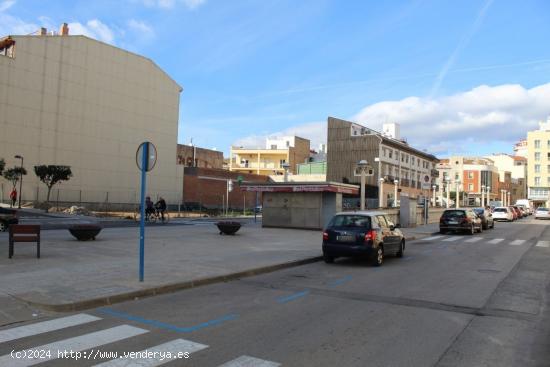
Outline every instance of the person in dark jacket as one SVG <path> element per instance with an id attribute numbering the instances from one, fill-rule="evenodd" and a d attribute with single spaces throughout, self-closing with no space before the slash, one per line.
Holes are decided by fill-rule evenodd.
<path id="1" fill-rule="evenodd" d="M 161 213 L 162 221 L 166 220 L 165 219 L 164 215 L 166 211 L 167 207 L 167 205 L 165 201 L 161 196 L 155 205 L 155 208 Z"/>

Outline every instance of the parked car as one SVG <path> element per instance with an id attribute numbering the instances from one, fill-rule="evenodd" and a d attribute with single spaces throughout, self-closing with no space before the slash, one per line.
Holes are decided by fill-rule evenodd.
<path id="1" fill-rule="evenodd" d="M 513 213 L 511 209 L 507 207 L 495 207 L 492 214 L 494 220 L 497 221 L 513 221 L 514 217 Z"/>
<path id="2" fill-rule="evenodd" d="M 535 212 L 535 219 L 546 219 L 550 218 L 550 212 L 548 208 L 544 207 L 538 207 Z"/>
<path id="3" fill-rule="evenodd" d="M 511 212 L 513 216 L 513 221 L 517 220 L 518 219 L 518 215 L 516 211 L 515 211 L 513 207 L 508 207 L 508 208 Z"/>
<path id="4" fill-rule="evenodd" d="M 368 257 L 374 266 L 378 266 L 382 265 L 385 256 L 392 254 L 398 257 L 402 257 L 405 249 L 405 239 L 403 234 L 385 213 L 381 212 L 371 212 L 360 211 L 352 213 L 346 212 L 336 214 L 329 223 L 323 233 L 322 250 L 325 263 L 332 263 L 336 257 Z"/>
<path id="5" fill-rule="evenodd" d="M 9 209 L 0 207 L 0 232 L 2 232 L 6 231 L 11 224 L 18 224 L 18 217 L 17 210 L 13 209 Z"/>
<path id="6" fill-rule="evenodd" d="M 523 218 L 523 214 L 518 207 L 514 206 L 511 206 L 512 210 L 514 210 L 515 213 L 517 217 L 516 218 L 516 219 L 520 219 Z"/>
<path id="7" fill-rule="evenodd" d="M 525 205 L 520 205 L 516 204 L 515 206 L 516 206 L 525 213 L 525 217 L 526 216 L 532 215 L 532 213 L 529 207 L 523 206 Z"/>
<path id="8" fill-rule="evenodd" d="M 469 209 L 448 209 L 444 211 L 441 217 L 439 226 L 440 230 L 440 233 L 444 234 L 450 231 L 454 231 L 465 232 L 469 234 L 474 234 L 476 231 L 481 233 L 483 229 L 481 217 L 480 219 L 473 210 L 468 208 Z"/>
<path id="9" fill-rule="evenodd" d="M 484 230 L 489 229 L 493 229 L 495 224 L 494 225 L 494 220 L 492 215 L 490 211 L 486 209 L 479 207 L 481 208 L 475 208 L 473 209 L 476 215 L 481 219 L 482 223 L 482 227 Z"/>

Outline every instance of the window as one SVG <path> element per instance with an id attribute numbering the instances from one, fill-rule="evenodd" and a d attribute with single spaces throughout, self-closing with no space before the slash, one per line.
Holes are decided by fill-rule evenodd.
<path id="1" fill-rule="evenodd" d="M 376 216 L 376 219 L 381 228 L 387 228 L 388 226 L 388 225 L 384 216 L 382 215 L 378 215 L 380 216 Z"/>
<path id="2" fill-rule="evenodd" d="M 535 161 L 540 161 L 540 152 L 535 152 Z"/>
<path id="3" fill-rule="evenodd" d="M 359 228 L 370 228 L 370 217 L 366 216 L 350 215 L 339 215 L 334 217 L 328 227 L 338 227 Z"/>
<path id="4" fill-rule="evenodd" d="M 272 150 L 276 150 L 277 149 L 277 145 L 273 145 L 272 143 L 271 148 Z"/>
<path id="5" fill-rule="evenodd" d="M 536 139 L 538 140 L 534 140 L 534 145 L 535 149 L 540 149 L 541 145 L 540 142 L 541 144 L 540 140 Z"/>
<path id="6" fill-rule="evenodd" d="M 473 179 L 474 177 L 474 172 L 470 171 L 469 173 L 468 171 L 468 177 L 469 179 Z"/>
<path id="7" fill-rule="evenodd" d="M 535 185 L 540 185 L 541 183 L 541 178 L 539 177 L 535 177 L 534 179 Z"/>
<path id="8" fill-rule="evenodd" d="M 469 191 L 473 191 L 474 189 L 474 185 L 472 184 L 468 184 L 468 189 Z"/>
<path id="9" fill-rule="evenodd" d="M 550 140 L 547 140 L 547 148 L 550 148 Z"/>
<path id="10" fill-rule="evenodd" d="M 288 141 L 286 141 L 286 147 L 290 147 L 290 142 Z"/>
<path id="11" fill-rule="evenodd" d="M 534 165 L 535 174 L 536 173 L 540 173 L 541 168 L 540 164 L 538 164 Z"/>
<path id="12" fill-rule="evenodd" d="M 389 150 L 389 158 L 391 159 L 393 154 L 393 150 Z"/>
<path id="13" fill-rule="evenodd" d="M 550 172 L 550 164 L 548 165 L 547 166 L 547 171 Z"/>
<path id="14" fill-rule="evenodd" d="M 285 165 L 286 161 L 287 160 L 283 159 L 281 160 L 280 161 L 280 167 L 284 166 L 283 165 L 284 163 Z"/>
<path id="15" fill-rule="evenodd" d="M 547 177 L 547 185 L 550 185 L 550 177 Z"/>
<path id="16" fill-rule="evenodd" d="M 406 156 L 405 160 L 406 158 L 406 163 L 409 163 L 409 156 Z"/>
<path id="17" fill-rule="evenodd" d="M 549 159 L 550 161 L 550 152 L 548 153 L 547 154 L 547 159 Z"/>
<path id="18" fill-rule="evenodd" d="M 459 180 L 459 175 L 457 172 L 455 175 L 455 180 Z"/>
<path id="19" fill-rule="evenodd" d="M 399 155 L 398 151 L 395 151 L 395 159 L 398 160 L 399 160 Z"/>

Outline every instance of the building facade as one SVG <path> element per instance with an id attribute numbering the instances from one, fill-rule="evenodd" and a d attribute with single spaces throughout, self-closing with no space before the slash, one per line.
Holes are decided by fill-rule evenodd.
<path id="1" fill-rule="evenodd" d="M 528 158 L 529 163 L 528 168 L 528 175 L 527 179 L 528 185 L 528 199 L 532 200 L 535 206 L 548 205 L 550 200 L 550 116 L 546 122 L 541 122 L 538 130 L 528 132 L 527 136 Z"/>
<path id="2" fill-rule="evenodd" d="M 528 162 L 527 158 L 519 155 L 512 155 L 502 153 L 498 154 L 495 154 L 485 157 L 493 161 L 499 172 L 499 181 L 506 184 L 509 180 L 509 184 L 506 188 L 503 185 L 502 189 L 506 189 L 511 192 L 511 202 L 514 203 L 519 199 L 527 199 L 527 186 Z M 506 176 L 508 173 L 510 176 L 508 181 Z"/>
<path id="3" fill-rule="evenodd" d="M 500 196 L 500 189 L 499 172 L 493 161 L 487 158 L 475 157 L 452 156 L 445 159 L 441 159 L 437 166 L 439 172 L 439 176 L 437 180 L 438 191 L 437 196 L 439 202 L 446 203 L 447 191 L 454 192 L 458 191 L 466 193 L 464 201 L 461 205 L 481 205 L 481 198 L 492 200 L 498 200 Z"/>
<path id="4" fill-rule="evenodd" d="M 358 124 L 329 116 L 327 126 L 327 181 L 356 184 L 360 184 L 360 175 L 357 170 L 357 163 L 361 160 L 366 160 L 373 170 L 373 175 L 366 178 L 366 196 L 370 207 L 378 207 L 381 195 L 383 207 L 394 206 L 398 203 L 401 194 L 413 197 L 423 196 L 430 197 L 434 180 L 438 173 L 435 169 L 438 159 L 434 156 L 412 147 L 400 140 L 395 139 Z M 397 190 L 397 198 L 395 194 Z"/>
<path id="5" fill-rule="evenodd" d="M 69 165 L 74 175 L 70 180 L 54 187 L 53 197 L 61 202 L 74 203 L 137 203 L 140 189 L 140 173 L 136 165 L 136 151 L 140 143 L 147 141 L 154 143 L 157 150 L 157 164 L 148 175 L 147 193 L 153 196 L 162 196 L 170 203 L 180 200 L 183 171 L 176 163 L 176 152 L 178 131 L 179 99 L 182 88 L 150 59 L 84 36 L 70 36 L 66 28 L 60 35 L 50 35 L 43 30 L 40 35 L 20 36 L 8 36 L 0 39 L 0 158 L 4 158 L 8 166 L 19 166 L 21 161 L 12 157 L 19 155 L 24 158 L 24 166 L 29 173 L 23 178 L 22 201 L 45 201 L 46 188 L 34 174 L 33 165 Z M 8 194 L 7 181 L 2 180 L 3 197 Z"/>
<path id="6" fill-rule="evenodd" d="M 177 163 L 186 167 L 196 167 L 209 168 L 222 169 L 224 164 L 223 152 L 220 151 L 202 148 L 191 145 L 177 144 Z"/>
<path id="7" fill-rule="evenodd" d="M 266 144 L 265 149 L 252 149 L 240 147 L 231 147 L 230 154 L 230 170 L 234 172 L 247 173 L 252 173 L 260 175 L 284 175 L 285 171 L 284 165 L 288 164 L 289 173 L 293 174 L 297 173 L 297 165 L 309 161 L 310 153 L 310 140 L 294 136 L 290 136 L 276 139 L 266 139 Z"/>

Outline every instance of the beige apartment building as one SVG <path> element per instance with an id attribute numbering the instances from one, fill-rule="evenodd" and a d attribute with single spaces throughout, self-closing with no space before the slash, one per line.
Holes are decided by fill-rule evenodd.
<path id="1" fill-rule="evenodd" d="M 528 132 L 527 137 L 528 159 L 529 163 L 528 168 L 528 199 L 532 200 L 535 206 L 543 205 L 548 206 L 550 203 L 550 130 L 550 116 L 546 122 L 541 122 L 538 130 Z"/>
<path id="2" fill-rule="evenodd" d="M 182 166 L 177 165 L 177 148 L 179 101 L 182 88 L 150 59 L 84 36 L 70 36 L 66 24 L 56 36 L 43 29 L 36 35 L 0 37 L 0 157 L 5 159 L 8 167 L 21 164 L 15 155 L 23 156 L 28 175 L 23 180 L 23 201 L 44 200 L 46 188 L 34 175 L 33 166 L 43 164 L 69 165 L 74 175 L 69 181 L 54 187 L 53 199 L 73 203 L 136 203 L 140 187 L 140 174 L 136 165 L 136 150 L 141 142 L 150 141 L 156 146 L 158 159 L 153 171 L 148 174 L 147 193 L 154 198 L 162 194 L 169 203 L 180 199 L 183 173 Z M 9 193 L 8 181 L 0 179 L 3 198 Z"/>
<path id="3" fill-rule="evenodd" d="M 248 173 L 252 173 L 262 175 L 284 175 L 285 170 L 284 165 L 289 164 L 288 170 L 290 174 L 296 174 L 298 169 L 298 164 L 304 163 L 309 160 L 310 152 L 310 140 L 294 136 L 288 136 L 286 137 L 271 139 L 266 139 L 265 149 L 248 148 L 240 147 L 231 147 L 230 154 L 230 170 L 235 172 Z"/>
<path id="4" fill-rule="evenodd" d="M 499 172 L 499 181 L 508 187 L 508 189 L 511 193 L 510 197 L 511 203 L 515 203 L 519 199 L 527 199 L 527 177 L 528 169 L 527 158 L 517 155 L 512 155 L 501 153 L 495 154 L 485 157 L 493 161 Z M 508 180 L 507 176 L 510 176 Z"/>

